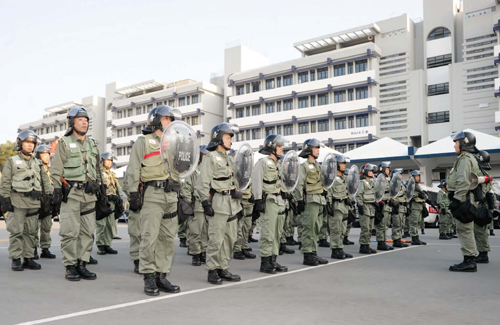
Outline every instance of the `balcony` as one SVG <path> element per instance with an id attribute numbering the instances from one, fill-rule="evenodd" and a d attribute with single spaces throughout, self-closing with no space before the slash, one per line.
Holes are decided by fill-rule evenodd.
<path id="1" fill-rule="evenodd" d="M 140 135 L 134 134 L 134 135 L 123 137 L 113 138 L 112 140 L 112 144 L 119 146 L 127 144 L 132 144 L 131 140 L 135 142 L 139 136 Z"/>
<path id="2" fill-rule="evenodd" d="M 141 124 L 146 122 L 147 121 L 148 113 L 144 114 L 129 117 L 116 119 L 112 119 L 112 125 L 113 125 L 118 128 L 126 126 L 132 126 L 131 122 L 134 122 L 134 124 Z"/>

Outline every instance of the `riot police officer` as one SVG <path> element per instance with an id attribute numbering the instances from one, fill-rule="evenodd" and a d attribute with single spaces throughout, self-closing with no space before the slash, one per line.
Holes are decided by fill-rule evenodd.
<path id="1" fill-rule="evenodd" d="M 419 235 L 419 230 L 421 227 L 422 217 L 423 211 L 426 207 L 425 203 L 427 198 L 425 194 L 421 188 L 419 184 L 420 180 L 420 171 L 418 170 L 411 171 L 411 175 L 415 180 L 415 191 L 410 204 L 411 213 L 410 216 L 410 234 L 412 238 L 412 245 L 426 245 L 427 243 L 420 240 Z"/>
<path id="2" fill-rule="evenodd" d="M 20 133 L 17 137 L 13 150 L 19 153 L 7 159 L 4 166 L 0 187 L 0 200 L 3 213 L 7 212 L 6 227 L 10 234 L 9 239 L 9 257 L 12 261 L 12 271 L 22 271 L 25 269 L 38 270 L 42 267 L 33 260 L 36 244 L 34 239 L 38 230 L 38 216 L 41 205 L 42 191 L 42 185 L 47 195 L 52 194 L 52 188 L 48 177 L 45 171 L 34 157 L 33 152 L 38 141 L 38 137 L 35 132 L 28 130 Z M 20 258 L 24 258 L 22 264 Z"/>
<path id="3" fill-rule="evenodd" d="M 409 246 L 401 241 L 403 230 L 403 223 L 407 212 L 406 203 L 407 205 L 406 188 L 405 183 L 402 179 L 403 168 L 398 168 L 391 171 L 391 178 L 396 177 L 396 173 L 399 173 L 399 177 L 401 178 L 401 188 L 394 199 L 389 200 L 389 205 L 392 206 L 391 214 L 392 216 L 392 233 L 393 247 L 398 248 L 403 248 Z"/>
<path id="4" fill-rule="evenodd" d="M 365 177 L 360 182 L 356 197 L 360 219 L 359 221 L 361 229 L 359 243 L 360 241 L 360 246 L 359 253 L 364 254 L 373 254 L 378 252 L 370 247 L 371 237 L 371 233 L 374 226 L 375 211 L 376 207 L 375 186 L 373 179 L 376 166 L 368 163 L 361 168 L 361 174 Z"/>
<path id="5" fill-rule="evenodd" d="M 171 122 L 182 119 L 181 112 L 166 105 L 159 105 L 148 114 L 148 123 L 153 132 L 144 136 L 140 136 L 133 145 L 127 170 L 127 176 L 130 195 L 130 209 L 134 211 L 141 211 L 140 220 L 141 239 L 139 253 L 139 271 L 144 277 L 144 293 L 154 296 L 159 294 L 159 290 L 169 293 L 180 293 L 180 287 L 171 283 L 166 277 L 170 270 L 174 253 L 175 236 L 178 230 L 177 204 L 180 187 L 178 176 L 168 172 L 160 154 L 160 137 Z"/>
<path id="6" fill-rule="evenodd" d="M 384 194 L 382 198 L 382 202 L 379 203 L 379 209 L 383 215 L 383 219 L 375 226 L 376 230 L 377 246 L 377 250 L 387 251 L 394 249 L 386 244 L 387 236 L 387 230 L 390 225 L 391 221 L 391 213 L 392 209 L 389 203 L 390 199 L 390 171 L 391 161 L 384 161 L 378 165 L 378 172 L 386 177 L 386 186 Z"/>
<path id="7" fill-rule="evenodd" d="M 194 188 L 199 195 L 203 209 L 208 221 L 207 266 L 209 270 L 207 279 L 210 284 L 222 284 L 222 281 L 241 281 L 240 276 L 231 274 L 228 269 L 229 263 L 237 236 L 237 218 L 242 209 L 240 204 L 241 192 L 237 191 L 235 186 L 234 173 L 229 161 L 228 152 L 231 148 L 232 138 L 239 130 L 235 124 L 222 123 L 211 129 L 211 139 L 206 149 L 211 152 L 203 159 L 200 169 L 200 175 Z"/>

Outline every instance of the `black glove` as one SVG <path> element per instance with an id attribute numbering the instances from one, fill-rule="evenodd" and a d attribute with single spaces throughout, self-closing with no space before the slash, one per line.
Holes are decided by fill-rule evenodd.
<path id="1" fill-rule="evenodd" d="M 208 200 L 206 200 L 202 202 L 202 205 L 204 212 L 205 215 L 212 217 L 214 216 L 214 211 L 211 205 Z"/>
<path id="2" fill-rule="evenodd" d="M 457 209 L 461 203 L 460 201 L 455 198 L 454 197 L 451 201 L 450 205 L 449 206 L 450 210 L 453 211 Z"/>
<path id="3" fill-rule="evenodd" d="M 255 200 L 254 209 L 254 211 L 258 211 L 260 213 L 264 213 L 265 211 L 265 205 L 262 199 L 257 199 L 259 200 Z"/>
<path id="4" fill-rule="evenodd" d="M 132 192 L 131 191 L 129 200 L 130 206 L 130 210 L 136 212 L 140 210 L 142 206 L 142 201 L 139 192 Z"/>
<path id="5" fill-rule="evenodd" d="M 301 200 L 297 202 L 298 212 L 301 213 L 305 210 L 305 205 L 303 200 Z"/>
<path id="6" fill-rule="evenodd" d="M 110 194 L 112 195 L 108 195 L 108 200 L 111 202 L 117 202 L 118 200 L 118 196 L 116 195 Z"/>
<path id="7" fill-rule="evenodd" d="M 10 197 L 6 198 L 1 198 L 1 205 L 3 213 L 8 212 L 13 212 L 14 210 L 14 208 L 11 202 L 11 201 Z"/>
<path id="8" fill-rule="evenodd" d="M 359 215 L 363 215 L 364 214 L 364 210 L 363 206 L 359 205 L 358 206 L 358 211 Z"/>
<path id="9" fill-rule="evenodd" d="M 53 203 L 55 207 L 60 207 L 62 202 L 62 189 L 60 188 L 54 188 L 53 195 Z"/>
<path id="10" fill-rule="evenodd" d="M 249 203 L 254 203 L 255 201 L 253 194 L 252 194 L 250 198 L 248 200 Z"/>
<path id="11" fill-rule="evenodd" d="M 393 200 L 389 200 L 388 204 L 391 208 L 392 206 L 393 208 L 394 204 Z"/>

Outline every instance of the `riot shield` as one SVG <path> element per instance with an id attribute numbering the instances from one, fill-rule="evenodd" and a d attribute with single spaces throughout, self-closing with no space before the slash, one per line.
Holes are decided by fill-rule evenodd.
<path id="1" fill-rule="evenodd" d="M 412 176 L 409 181 L 408 180 L 406 195 L 406 196 L 408 203 L 412 198 L 415 191 L 415 180 Z"/>
<path id="2" fill-rule="evenodd" d="M 377 202 L 381 201 L 384 195 L 386 187 L 387 179 L 386 181 L 386 176 L 383 174 L 379 174 L 375 181 L 375 197 Z"/>
<path id="3" fill-rule="evenodd" d="M 297 185 L 299 180 L 299 170 L 300 165 L 299 158 L 295 150 L 290 150 L 283 159 L 281 168 L 280 172 L 282 188 L 283 191 L 288 193 L 293 191 Z"/>
<path id="4" fill-rule="evenodd" d="M 181 121 L 173 121 L 163 132 L 160 142 L 160 152 L 162 160 L 166 167 L 168 172 L 180 178 L 185 178 L 189 176 L 194 172 L 199 160 L 199 145 L 196 133 L 189 125 Z"/>
<path id="5" fill-rule="evenodd" d="M 253 151 L 251 147 L 248 143 L 243 143 L 236 153 L 234 157 L 234 172 L 235 184 L 238 191 L 243 191 L 248 188 L 251 180 L 251 176 L 254 163 L 253 162 Z"/>
<path id="6" fill-rule="evenodd" d="M 390 183 L 390 196 L 393 200 L 395 198 L 401 189 L 402 183 L 402 178 L 400 173 L 399 172 L 395 172 L 397 173 L 394 173 Z"/>
<path id="7" fill-rule="evenodd" d="M 349 194 L 352 199 L 356 193 L 358 189 L 360 180 L 359 169 L 356 165 L 352 165 L 349 171 L 347 178 L 347 184 L 348 194 Z"/>
<path id="8" fill-rule="evenodd" d="M 321 170 L 320 175 L 323 187 L 326 189 L 328 189 L 333 185 L 336 175 L 337 164 L 334 153 L 329 153 L 325 158 L 321 166 Z"/>

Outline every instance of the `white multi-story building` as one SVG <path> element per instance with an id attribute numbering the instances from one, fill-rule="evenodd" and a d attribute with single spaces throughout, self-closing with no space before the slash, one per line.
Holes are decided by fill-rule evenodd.
<path id="1" fill-rule="evenodd" d="M 95 95 L 72 101 L 46 108 L 45 109 L 46 114 L 41 119 L 20 125 L 18 131 L 19 132 L 26 130 L 33 130 L 39 137 L 43 143 L 47 144 L 52 142 L 58 138 L 63 136 L 67 128 L 67 114 L 70 109 L 75 106 L 83 106 L 91 109 L 90 116 L 89 129 L 87 134 L 97 140 L 99 144 L 99 150 L 103 150 L 105 141 L 104 126 L 105 102 L 104 98 Z"/>
<path id="2" fill-rule="evenodd" d="M 116 167 L 124 166 L 128 163 L 130 151 L 134 142 L 141 133 L 146 124 L 148 114 L 155 106 L 166 105 L 179 109 L 183 116 L 183 120 L 194 128 L 202 145 L 208 143 L 211 128 L 223 121 L 223 89 L 215 84 L 219 80 L 211 80 L 215 83 L 190 80 L 190 79 L 171 83 L 164 83 L 156 80 L 152 80 L 132 85 L 122 86 L 116 82 L 106 85 L 106 122 L 105 133 L 106 151 L 111 151 L 117 158 Z"/>

